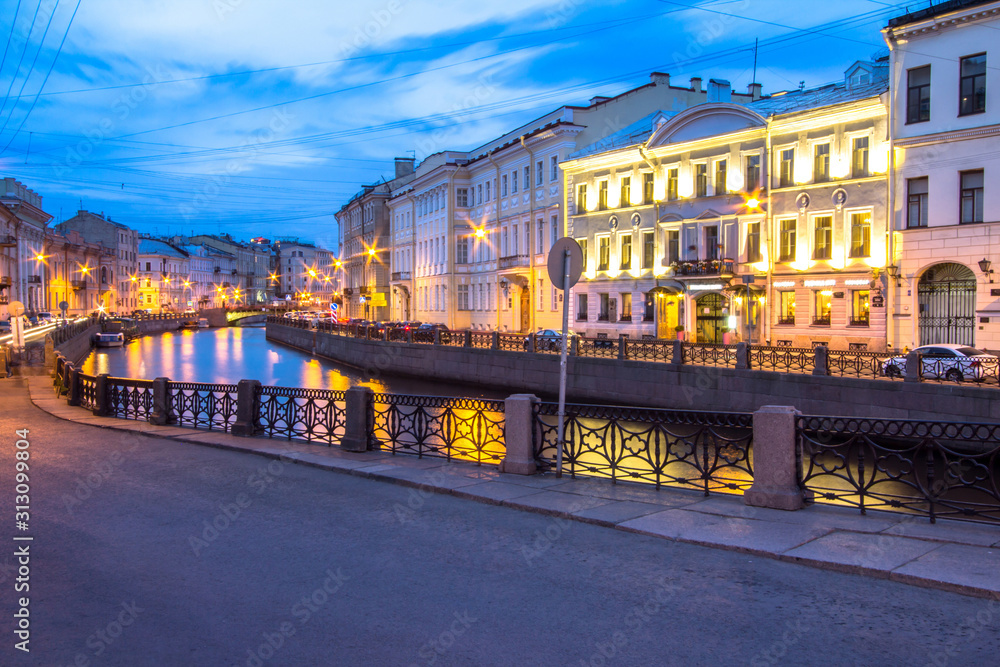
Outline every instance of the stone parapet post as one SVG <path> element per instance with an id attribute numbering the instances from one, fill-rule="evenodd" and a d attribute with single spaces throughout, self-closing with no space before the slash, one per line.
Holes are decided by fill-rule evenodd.
<path id="1" fill-rule="evenodd" d="M 233 435 L 244 437 L 251 437 L 257 432 L 259 422 L 257 412 L 257 399 L 261 385 L 258 380 L 240 380 L 237 386 L 237 401 L 236 420 L 230 428 Z"/>
<path id="2" fill-rule="evenodd" d="M 619 334 L 618 343 L 618 360 L 625 360 L 627 357 L 627 342 L 628 336 L 624 334 Z"/>
<path id="3" fill-rule="evenodd" d="M 73 363 L 67 363 L 68 406 L 80 406 L 80 389 L 79 372 Z"/>
<path id="4" fill-rule="evenodd" d="M 467 348 L 472 348 L 472 334 L 471 330 L 466 330 L 464 333 L 464 337 L 463 346 Z"/>
<path id="5" fill-rule="evenodd" d="M 413 331 L 412 327 L 407 327 L 406 332 L 406 342 L 412 344 L 413 342 Z"/>
<path id="6" fill-rule="evenodd" d="M 499 351 L 499 331 L 493 330 L 491 338 L 491 350 L 495 351 Z"/>
<path id="7" fill-rule="evenodd" d="M 98 374 L 95 379 L 95 406 L 92 411 L 93 415 L 98 416 L 108 416 L 109 412 L 108 399 L 108 382 L 109 374 Z"/>
<path id="8" fill-rule="evenodd" d="M 829 371 L 828 348 L 822 344 L 815 347 L 814 354 L 814 366 L 812 374 L 816 376 L 825 376 L 829 375 Z"/>
<path id="9" fill-rule="evenodd" d="M 158 425 L 165 425 L 169 423 L 170 417 L 170 412 L 168 384 L 169 379 L 165 377 L 160 377 L 153 380 L 153 407 L 148 419 L 151 424 Z"/>
<path id="10" fill-rule="evenodd" d="M 922 353 L 915 351 L 910 351 L 906 356 L 906 364 L 904 381 L 909 382 L 921 382 L 922 358 Z"/>
<path id="11" fill-rule="evenodd" d="M 435 328 L 434 330 L 433 345 L 437 346 L 441 345 L 441 331 L 439 328 Z"/>
<path id="12" fill-rule="evenodd" d="M 537 473 L 537 467 L 534 454 L 533 437 L 534 424 L 533 405 L 540 401 L 536 396 L 529 394 L 517 394 L 509 397 L 505 400 L 505 453 L 504 458 L 500 465 L 501 472 L 522 475 L 531 475 Z"/>
<path id="13" fill-rule="evenodd" d="M 570 339 L 570 347 L 567 353 L 571 356 L 579 356 L 580 342 L 579 336 L 572 336 Z"/>
<path id="14" fill-rule="evenodd" d="M 736 345 L 736 364 L 735 368 L 745 370 L 750 368 L 749 359 L 749 348 L 747 342 L 738 342 Z"/>
<path id="15" fill-rule="evenodd" d="M 683 357 L 683 342 L 680 340 L 674 340 L 672 343 L 672 358 L 671 363 L 675 365 L 683 365 L 684 362 Z"/>
<path id="16" fill-rule="evenodd" d="M 341 448 L 346 451 L 362 452 L 368 450 L 371 437 L 373 410 L 373 390 L 367 387 L 355 386 L 345 390 L 345 433 L 341 441 Z"/>
<path id="17" fill-rule="evenodd" d="M 744 493 L 744 501 L 746 505 L 786 510 L 797 510 L 803 508 L 803 494 L 798 482 L 796 448 L 796 418 L 801 414 L 792 406 L 763 406 L 753 414 L 753 462 L 754 480 L 752 486 Z"/>

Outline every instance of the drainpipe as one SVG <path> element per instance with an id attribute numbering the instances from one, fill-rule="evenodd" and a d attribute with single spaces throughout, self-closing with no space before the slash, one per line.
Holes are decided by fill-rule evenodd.
<path id="1" fill-rule="evenodd" d="M 766 299 L 764 306 L 761 310 L 761 318 L 762 342 L 766 342 L 770 338 L 771 319 L 770 314 L 774 305 L 773 298 L 773 268 L 776 255 L 774 244 L 773 225 L 773 205 L 769 198 L 772 169 L 773 152 L 772 147 L 772 129 L 773 115 L 766 119 L 765 156 L 764 192 L 766 193 L 764 199 L 767 203 L 767 212 L 765 228 L 766 236 L 765 240 L 768 253 L 768 258 L 765 289 Z M 796 244 L 799 238 L 796 234 Z"/>
<path id="2" fill-rule="evenodd" d="M 529 176 L 529 219 L 527 227 L 527 248 L 529 261 L 528 282 L 529 304 L 529 332 L 535 332 L 535 319 L 534 298 L 530 297 L 531 291 L 535 284 L 534 251 L 534 232 L 531 227 L 534 223 L 533 204 L 535 199 L 534 192 L 535 187 L 531 182 L 531 176 Z M 535 167 L 533 153 L 527 146 L 524 134 L 519 139 L 523 149 L 528 152 L 529 158 L 529 173 L 530 175 Z"/>
<path id="3" fill-rule="evenodd" d="M 656 300 L 660 298 L 658 294 L 654 296 L 654 335 L 658 337 L 660 326 L 660 309 Z M 653 163 L 647 155 L 642 144 L 637 148 L 643 161 L 653 170 L 655 184 L 655 175 L 659 169 L 658 165 Z M 654 238 L 654 244 L 659 234 L 655 233 L 659 231 L 659 202 L 655 197 L 654 192 L 654 212 L 655 218 L 653 222 Z M 659 287 L 659 282 L 656 276 L 656 263 L 654 257 L 654 264 L 653 269 L 655 286 Z"/>
<path id="4" fill-rule="evenodd" d="M 886 228 L 886 267 L 894 263 L 895 254 L 894 249 L 895 203 L 895 158 L 892 125 L 893 121 L 893 100 L 891 95 L 888 100 L 887 121 L 887 131 L 889 147 L 889 153 L 888 172 L 886 181 L 887 195 Z M 898 290 L 894 290 L 894 280 L 888 278 L 888 271 L 884 270 L 886 277 L 886 293 L 887 291 L 885 319 L 887 347 L 895 348 L 897 342 L 894 336 L 894 300 L 898 295 Z"/>
<path id="5" fill-rule="evenodd" d="M 496 319 L 495 330 L 499 330 L 500 326 L 500 319 L 502 292 L 499 287 L 500 274 L 499 269 L 499 246 L 500 220 L 500 197 L 498 189 L 500 187 L 501 177 L 499 164 L 492 157 L 494 151 L 490 151 L 486 156 L 494 166 L 496 173 L 496 186 L 492 189 L 494 190 L 495 212 L 495 229 L 497 233 L 497 239 L 495 248 L 497 252 L 497 268 L 493 288 L 497 295 L 495 321 Z"/>
<path id="6" fill-rule="evenodd" d="M 445 232 L 444 239 L 446 261 L 445 302 L 449 328 L 455 328 L 455 324 L 457 301 L 457 295 L 455 269 L 455 256 L 452 245 L 455 230 L 454 219 L 454 180 L 457 169 L 450 172 L 447 183 L 446 192 L 446 212 L 445 216 L 447 228 Z"/>

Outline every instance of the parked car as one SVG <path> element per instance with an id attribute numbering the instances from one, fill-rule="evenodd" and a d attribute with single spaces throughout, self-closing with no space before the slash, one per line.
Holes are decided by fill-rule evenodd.
<path id="1" fill-rule="evenodd" d="M 439 324 L 425 323 L 418 326 L 414 332 L 413 339 L 416 342 L 428 342 L 433 343 L 435 339 L 435 331 L 440 331 L 440 342 L 448 345 L 451 341 L 451 332 L 445 325 Z"/>
<path id="2" fill-rule="evenodd" d="M 41 324 L 50 324 L 54 322 L 54 318 L 51 312 L 38 312 L 37 315 L 38 322 Z"/>
<path id="3" fill-rule="evenodd" d="M 972 380 L 981 381 L 990 375 L 996 375 L 1000 358 L 972 347 L 952 344 L 938 344 L 916 347 L 913 351 L 923 354 L 921 373 L 921 377 L 954 381 Z M 906 356 L 898 356 L 881 361 L 882 374 L 887 377 L 900 377 L 906 374 Z"/>
<path id="4" fill-rule="evenodd" d="M 561 351 L 562 339 L 562 332 L 551 329 L 543 329 L 535 333 L 535 351 Z M 579 334 L 569 330 L 568 335 L 569 344 L 571 347 L 573 338 L 579 338 Z M 524 348 L 527 352 L 529 348 L 529 339 L 525 337 Z"/>
<path id="5" fill-rule="evenodd" d="M 6 319 L 4 320 L 0 320 L 0 335 L 12 333 L 13 328 L 11 322 Z"/>

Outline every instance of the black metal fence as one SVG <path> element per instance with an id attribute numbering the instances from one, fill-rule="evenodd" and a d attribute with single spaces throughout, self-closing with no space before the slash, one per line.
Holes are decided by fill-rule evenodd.
<path id="1" fill-rule="evenodd" d="M 261 433 L 270 437 L 278 437 L 316 442 L 332 445 L 340 442 L 345 432 L 345 391 L 262 386 L 257 393 L 254 410 Z"/>
<path id="2" fill-rule="evenodd" d="M 377 393 L 373 398 L 371 421 L 371 435 L 381 448 L 392 452 L 470 461 L 479 464 L 500 464 L 505 453 L 505 402 L 499 400 L 383 394 Z"/>
<path id="3" fill-rule="evenodd" d="M 927 516 L 933 521 L 938 517 L 997 522 L 1000 518 L 1000 425 L 899 420 L 856 419 L 804 416 L 797 419 L 796 427 L 800 456 L 800 481 L 810 501 L 856 507 L 863 513 L 869 509 L 900 511 Z"/>
<path id="4" fill-rule="evenodd" d="M 563 470 L 574 477 L 580 475 L 649 483 L 658 487 L 665 485 L 702 490 L 706 496 L 712 492 L 743 493 L 752 483 L 752 413 L 713 413 L 582 405 L 566 405 Z M 557 451 L 558 404 L 542 402 L 535 406 L 535 454 L 540 464 L 550 468 L 556 465 Z"/>

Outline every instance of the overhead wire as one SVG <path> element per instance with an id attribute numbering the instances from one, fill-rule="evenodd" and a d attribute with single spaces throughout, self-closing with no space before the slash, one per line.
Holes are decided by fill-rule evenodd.
<path id="1" fill-rule="evenodd" d="M 57 0 L 50 14 L 31 65 L 29 67 L 17 96 L 19 100 L 33 72 L 39 57 L 43 49 L 46 38 L 61 0 Z M 15 101 L 11 106 L 10 112 L 0 127 L 0 137 L 6 128 L 16 109 L 18 101 Z M 6 147 L 0 151 L 1 156 L 6 148 Z"/>

